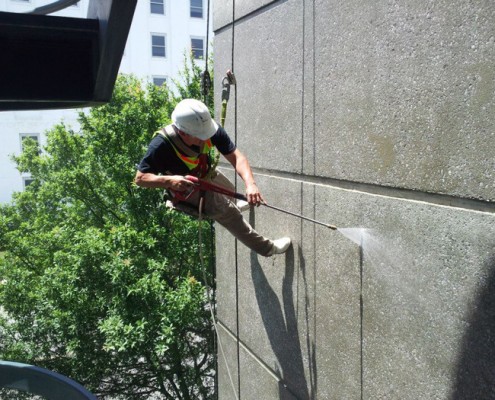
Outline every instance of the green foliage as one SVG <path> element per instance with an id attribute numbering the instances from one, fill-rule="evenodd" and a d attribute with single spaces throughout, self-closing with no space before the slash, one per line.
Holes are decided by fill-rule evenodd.
<path id="1" fill-rule="evenodd" d="M 33 364 L 57 371 L 80 382 L 101 397 L 140 399 L 159 394 L 166 399 L 195 399 L 212 397 L 214 366 L 213 335 L 199 255 L 198 223 L 184 215 L 170 211 L 161 205 L 161 191 L 139 188 L 132 183 L 135 169 L 155 131 L 166 123 L 178 99 L 165 87 L 150 86 L 143 90 L 142 83 L 132 76 L 119 76 L 111 103 L 80 114 L 80 131 L 76 132 L 61 123 L 47 133 L 47 144 L 42 155 L 34 143 L 26 140 L 23 154 L 15 158 L 19 170 L 31 173 L 35 181 L 23 192 L 15 195 L 11 204 L 2 206 L 0 212 L 0 358 Z M 213 253 L 212 232 L 208 224 L 203 224 L 203 251 L 207 265 L 206 278 L 211 287 L 213 280 L 211 269 Z M 188 70 L 191 80 L 178 88 L 182 96 L 195 94 L 198 78 Z"/>
<path id="2" fill-rule="evenodd" d="M 0 399 L 17 400 L 46 400 L 46 398 L 41 396 L 31 394 L 13 389 L 0 389 Z"/>
<path id="3" fill-rule="evenodd" d="M 213 80 L 211 89 L 205 98 L 204 93 L 203 95 L 201 88 L 201 75 L 202 71 L 198 65 L 195 62 L 192 52 L 189 56 L 185 53 L 183 63 L 183 69 L 179 73 L 180 79 L 173 80 L 178 92 L 178 97 L 175 98 L 176 102 L 184 98 L 194 98 L 202 101 L 207 105 L 210 110 L 214 110 L 214 99 Z M 210 61 L 212 60 L 211 54 L 209 57 Z"/>

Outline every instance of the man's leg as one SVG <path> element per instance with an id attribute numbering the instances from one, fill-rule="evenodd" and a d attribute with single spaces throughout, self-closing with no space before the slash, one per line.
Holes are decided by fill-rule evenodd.
<path id="1" fill-rule="evenodd" d="M 206 216 L 213 219 L 228 230 L 235 237 L 250 249 L 263 256 L 269 256 L 285 252 L 291 243 L 290 238 L 283 238 L 273 241 L 264 237 L 254 230 L 248 222 L 243 217 L 241 212 L 232 199 L 219 193 L 209 191 L 205 193 L 204 204 L 205 208 L 204 212 Z M 214 183 L 225 186 L 225 181 L 230 183 L 229 189 L 232 189 L 232 185 L 223 174 L 218 173 L 217 177 L 213 178 Z M 186 202 L 198 209 L 200 195 L 196 191 Z"/>
<path id="2" fill-rule="evenodd" d="M 216 175 L 213 177 L 212 182 L 223 187 L 232 191 L 236 191 L 235 187 L 227 177 L 221 172 L 217 170 L 215 172 Z M 243 200 L 232 200 L 240 210 L 242 212 L 246 211 L 250 209 L 250 206 L 248 202 Z"/>
<path id="3" fill-rule="evenodd" d="M 235 204 L 224 196 L 218 193 L 208 192 L 206 195 L 206 214 L 228 230 L 240 241 L 245 245 L 260 255 L 267 256 L 271 251 L 273 247 L 273 242 L 258 233 L 251 226 L 243 217 L 240 211 Z"/>

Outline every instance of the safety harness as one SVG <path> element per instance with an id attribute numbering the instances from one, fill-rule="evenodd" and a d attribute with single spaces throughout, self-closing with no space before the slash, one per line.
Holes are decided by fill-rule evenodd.
<path id="1" fill-rule="evenodd" d="M 178 158 L 188 167 L 191 175 L 201 178 L 206 177 L 212 165 L 209 155 L 213 146 L 209 138 L 198 152 L 188 146 L 183 142 L 175 131 L 172 125 L 168 125 L 157 133 L 166 139 L 171 145 Z"/>
<path id="2" fill-rule="evenodd" d="M 177 156 L 187 167 L 190 175 L 200 178 L 206 178 L 214 173 L 218 159 L 211 154 L 214 147 L 210 139 L 205 142 L 202 147 L 195 150 L 186 145 L 179 136 L 172 125 L 169 125 L 156 132 L 169 142 Z M 184 202 L 195 192 L 194 188 L 186 192 L 179 192 L 168 189 L 164 191 L 164 201 L 171 201 L 171 207 L 185 213 L 196 217 L 198 212 L 194 207 Z M 206 191 L 200 190 L 199 192 L 200 198 L 204 198 Z M 204 206 L 205 200 L 200 203 Z"/>

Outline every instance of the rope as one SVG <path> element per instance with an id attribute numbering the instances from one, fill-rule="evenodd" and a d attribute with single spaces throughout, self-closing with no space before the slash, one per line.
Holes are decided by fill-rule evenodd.
<path id="1" fill-rule="evenodd" d="M 204 196 L 200 196 L 199 209 L 199 249 L 200 261 L 204 280 L 207 292 L 207 296 L 211 315 L 212 322 L 214 327 L 218 345 L 222 354 L 227 370 L 234 394 L 236 400 L 240 399 L 240 358 L 239 335 L 239 315 L 238 300 L 239 296 L 238 279 L 237 241 L 237 238 L 235 241 L 236 285 L 236 310 L 237 332 L 237 356 L 238 378 L 238 390 L 236 390 L 232 375 L 225 354 L 217 327 L 217 323 L 214 312 L 214 306 L 211 297 L 212 289 L 208 284 L 202 251 L 202 219 Z M 208 0 L 207 5 L 206 51 L 205 60 L 205 69 L 201 77 L 201 88 L 204 99 L 204 103 L 208 104 L 207 98 L 211 87 L 211 78 L 208 69 L 209 37 L 210 11 L 210 0 Z M 232 38 L 232 69 L 233 71 L 234 34 L 235 0 L 233 0 Z M 237 93 L 236 92 L 235 105 L 235 125 L 237 125 Z M 235 142 L 237 142 L 237 126 L 235 128 Z M 235 184 L 237 187 L 237 175 L 235 178 Z"/>
<path id="2" fill-rule="evenodd" d="M 199 232 L 200 260 L 203 273 L 203 277 L 207 290 L 207 294 L 212 320 L 216 335 L 218 344 L 220 348 L 227 370 L 228 374 L 234 393 L 236 400 L 240 400 L 240 354 L 239 331 L 239 289 L 238 266 L 238 242 L 235 238 L 235 263 L 236 285 L 236 322 L 237 356 L 238 387 L 236 392 L 235 386 L 223 348 L 218 331 L 216 319 L 214 313 L 213 303 L 211 299 L 211 289 L 207 282 L 202 250 L 202 221 L 203 203 L 204 197 L 201 195 L 199 206 Z M 201 78 L 201 83 L 202 93 L 204 97 L 204 103 L 207 104 L 207 99 L 211 86 L 211 80 L 208 68 L 209 38 L 210 4 L 210 0 L 208 0 L 207 7 L 207 23 L 206 44 L 205 69 Z M 235 0 L 233 0 L 232 11 L 232 71 L 234 71 L 234 47 L 235 9 Z M 235 95 L 234 118 L 234 140 L 237 144 L 237 89 Z M 237 188 L 237 175 L 236 173 L 234 183 Z"/>
<path id="3" fill-rule="evenodd" d="M 237 356 L 238 387 L 239 398 L 241 395 L 241 375 L 240 356 L 240 341 L 239 334 L 240 330 L 239 317 L 239 274 L 238 251 L 238 241 L 236 237 L 234 245 L 235 257 L 235 268 L 236 282 L 235 286 L 236 304 L 236 322 Z M 235 75 L 235 22 L 236 18 L 235 11 L 236 1 L 232 0 L 232 21 L 231 54 L 231 70 Z M 238 87 L 236 84 L 234 99 L 234 140 L 237 145 L 238 141 L 238 132 L 237 128 L 238 120 L 238 103 L 237 99 L 238 91 Z M 237 190 L 238 180 L 237 174 L 234 174 L 234 185 Z"/>
<path id="4" fill-rule="evenodd" d="M 227 370 L 228 375 L 231 383 L 234 394 L 236 400 L 239 400 L 239 398 L 236 391 L 234 382 L 232 376 L 222 344 L 218 330 L 216 318 L 214 312 L 214 306 L 213 302 L 211 298 L 212 289 L 208 283 L 202 248 L 203 248 L 202 231 L 202 223 L 203 219 L 202 216 L 204 204 L 204 196 L 200 196 L 199 207 L 199 254 L 204 283 L 206 288 L 207 298 L 211 316 L 211 318 L 215 332 L 218 344 L 224 360 Z"/>
<path id="5" fill-rule="evenodd" d="M 207 5 L 207 16 L 206 39 L 206 44 L 205 65 L 205 69 L 201 75 L 201 90 L 204 97 L 204 103 L 208 105 L 207 99 L 211 86 L 211 79 L 208 68 L 208 64 L 209 42 L 209 36 L 210 14 L 210 0 L 208 0 Z"/>
<path id="6" fill-rule="evenodd" d="M 205 64 L 205 70 L 208 70 L 208 66 L 209 40 L 209 34 L 210 14 L 210 0 L 208 0 L 207 5 L 207 18 L 206 37 L 206 45 Z"/>

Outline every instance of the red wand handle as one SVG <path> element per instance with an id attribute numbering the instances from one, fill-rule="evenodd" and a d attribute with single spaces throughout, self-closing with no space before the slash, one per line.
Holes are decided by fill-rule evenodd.
<path id="1" fill-rule="evenodd" d="M 217 192 L 218 193 L 241 200 L 247 201 L 247 197 L 244 195 L 228 189 L 219 185 L 208 182 L 200 179 L 194 176 L 186 175 L 185 178 L 190 181 L 196 185 L 196 190 L 201 190 Z"/>

